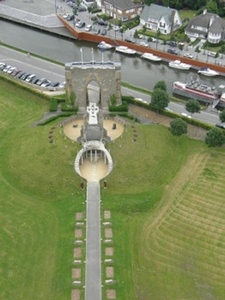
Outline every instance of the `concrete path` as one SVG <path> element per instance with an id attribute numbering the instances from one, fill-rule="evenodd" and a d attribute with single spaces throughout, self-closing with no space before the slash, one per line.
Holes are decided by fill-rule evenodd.
<path id="1" fill-rule="evenodd" d="M 87 216 L 86 229 L 86 259 L 85 282 L 85 300 L 102 300 L 101 281 L 101 238 L 100 215 L 100 186 L 99 182 L 87 182 L 87 203 L 86 212 Z"/>

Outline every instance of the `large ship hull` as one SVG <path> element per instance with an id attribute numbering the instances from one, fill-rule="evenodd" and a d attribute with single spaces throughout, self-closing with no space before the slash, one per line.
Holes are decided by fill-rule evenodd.
<path id="1" fill-rule="evenodd" d="M 225 107 L 225 101 L 219 98 L 221 97 L 221 96 L 215 88 L 210 87 L 205 84 L 201 84 L 197 82 L 194 82 L 190 84 L 186 84 L 181 82 L 174 82 L 173 85 L 173 93 L 182 96 L 192 99 L 198 100 L 205 103 L 209 104 L 215 107 L 216 106 Z"/>

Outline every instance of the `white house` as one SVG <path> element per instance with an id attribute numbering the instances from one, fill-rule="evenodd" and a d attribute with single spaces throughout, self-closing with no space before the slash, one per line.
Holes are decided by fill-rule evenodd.
<path id="1" fill-rule="evenodd" d="M 159 30 L 161 34 L 169 34 L 180 27 L 182 24 L 178 11 L 175 9 L 154 4 L 149 5 L 151 6 L 144 6 L 144 8 L 140 16 L 140 24 L 144 26 L 145 25 L 148 29 L 156 32 Z"/>
<path id="2" fill-rule="evenodd" d="M 208 13 L 205 9 L 202 14 L 197 16 L 190 20 L 186 28 L 185 33 L 190 37 L 192 37 L 206 39 L 212 44 L 216 44 L 225 39 L 225 20 L 224 20 L 217 15 L 212 13 Z"/>
<path id="3" fill-rule="evenodd" d="M 102 6 L 102 4 L 103 0 L 96 0 L 97 7 L 101 8 Z"/>
<path id="4" fill-rule="evenodd" d="M 95 4 L 95 0 L 82 0 L 82 2 L 81 2 L 83 6 L 87 8 L 94 5 Z"/>

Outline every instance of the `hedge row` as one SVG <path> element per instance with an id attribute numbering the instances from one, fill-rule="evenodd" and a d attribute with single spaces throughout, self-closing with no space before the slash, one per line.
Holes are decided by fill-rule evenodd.
<path id="1" fill-rule="evenodd" d="M 128 112 L 128 106 L 126 101 L 124 101 L 123 100 L 122 105 L 116 106 L 109 106 L 109 111 L 112 112 Z"/>
<path id="2" fill-rule="evenodd" d="M 42 93 L 38 90 L 33 89 L 31 86 L 25 84 L 21 81 L 13 79 L 13 80 L 9 77 L 7 75 L 5 76 L 2 74 L 0 74 L 0 78 L 5 81 L 15 86 L 15 87 L 19 87 L 21 89 L 25 91 L 30 92 L 33 94 L 34 94 L 42 99 L 44 99 L 48 101 L 50 101 L 51 97 L 43 93 Z"/>
<path id="3" fill-rule="evenodd" d="M 51 117 L 42 123 L 38 124 L 38 126 L 43 126 L 52 122 L 60 118 L 64 117 L 68 117 L 72 115 L 74 115 L 74 113 L 72 112 L 66 112 L 59 114 L 55 116 Z"/>

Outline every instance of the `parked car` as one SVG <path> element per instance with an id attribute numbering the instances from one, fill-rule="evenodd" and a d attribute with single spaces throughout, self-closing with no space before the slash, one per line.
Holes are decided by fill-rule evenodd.
<path id="1" fill-rule="evenodd" d="M 188 53 L 184 53 L 184 55 L 182 56 L 192 59 L 193 57 L 193 55 Z"/>
<path id="2" fill-rule="evenodd" d="M 102 29 L 100 33 L 101 35 L 105 36 L 107 34 L 107 30 L 106 29 Z"/>
<path id="3" fill-rule="evenodd" d="M 169 41 L 168 44 L 170 47 L 176 47 L 177 45 L 177 43 L 173 41 Z"/>
<path id="4" fill-rule="evenodd" d="M 5 68 L 6 64 L 4 62 L 0 62 L 0 70 L 3 70 Z"/>
<path id="5" fill-rule="evenodd" d="M 40 78 L 36 83 L 37 85 L 41 86 L 41 84 L 42 84 L 48 79 L 44 78 Z"/>
<path id="6" fill-rule="evenodd" d="M 22 80 L 26 80 L 27 77 L 31 75 L 30 73 L 25 73 L 19 78 Z"/>
<path id="7" fill-rule="evenodd" d="M 85 22 L 79 21 L 74 25 L 78 28 L 82 28 L 85 27 Z"/>
<path id="8" fill-rule="evenodd" d="M 85 31 L 87 32 L 91 31 L 92 27 L 91 23 L 90 25 L 89 23 L 87 26 L 86 24 Z"/>
<path id="9" fill-rule="evenodd" d="M 101 31 L 99 30 L 101 29 L 97 29 L 95 32 L 96 35 L 100 34 Z"/>
<path id="10" fill-rule="evenodd" d="M 41 87 L 48 87 L 51 83 L 51 81 L 49 80 L 45 80 L 41 85 Z"/>
<path id="11" fill-rule="evenodd" d="M 59 84 L 59 88 L 65 88 L 66 84 L 65 80 L 64 82 L 63 82 Z"/>
<path id="12" fill-rule="evenodd" d="M 10 70 L 7 71 L 8 74 L 12 74 L 13 71 L 17 69 L 16 67 L 12 67 L 8 69 Z"/>
<path id="13" fill-rule="evenodd" d="M 22 75 L 26 73 L 27 72 L 25 72 L 21 70 L 21 71 L 18 72 L 15 76 L 15 78 L 19 79 Z"/>
<path id="14" fill-rule="evenodd" d="M 77 10 L 78 12 L 82 12 L 87 11 L 87 8 L 83 6 L 80 5 Z"/>
<path id="15" fill-rule="evenodd" d="M 131 38 L 125 38 L 124 40 L 127 42 L 132 43 L 136 42 Z"/>
<path id="16" fill-rule="evenodd" d="M 169 53 L 174 55 L 178 55 L 178 51 L 174 49 L 170 49 L 170 48 L 166 51 Z"/>
<path id="17" fill-rule="evenodd" d="M 147 42 L 142 41 L 141 43 L 140 41 L 140 45 L 146 47 L 148 47 L 149 46 Z"/>
<path id="18" fill-rule="evenodd" d="M 12 66 L 11 65 L 7 65 L 3 68 L 3 72 L 7 73 L 8 71 Z"/>
<path id="19" fill-rule="evenodd" d="M 66 20 L 69 21 L 74 20 L 74 15 L 73 14 L 69 14 L 68 16 L 67 14 Z"/>
<path id="20" fill-rule="evenodd" d="M 67 18 L 69 14 L 70 13 L 65 13 L 63 16 L 64 19 L 68 19 Z"/>
<path id="21" fill-rule="evenodd" d="M 213 57 L 217 56 L 216 55 L 216 52 L 209 51 L 208 54 L 208 56 Z"/>
<path id="22" fill-rule="evenodd" d="M 115 25 L 113 27 L 114 32 L 115 31 L 119 31 L 120 29 L 120 27 Z"/>
<path id="23" fill-rule="evenodd" d="M 31 82 L 34 77 L 35 79 L 36 75 L 34 74 L 30 74 L 26 79 L 25 81 L 27 82 Z"/>
<path id="24" fill-rule="evenodd" d="M 50 82 L 52 83 L 48 86 L 48 90 L 51 91 L 55 91 L 56 89 L 60 84 L 59 82 Z"/>
<path id="25" fill-rule="evenodd" d="M 181 115 L 188 118 L 193 118 L 191 116 L 185 113 L 181 113 Z"/>
<path id="26" fill-rule="evenodd" d="M 225 129 L 225 122 L 223 123 L 218 123 L 214 126 L 221 128 L 221 129 Z"/>
<path id="27" fill-rule="evenodd" d="M 39 81 L 39 77 L 35 76 L 31 81 L 30 83 L 35 84 Z"/>
<path id="28" fill-rule="evenodd" d="M 19 72 L 20 72 L 22 71 L 16 68 L 11 74 L 11 76 L 15 77 Z"/>
<path id="29" fill-rule="evenodd" d="M 102 26 L 106 26 L 109 24 L 103 20 L 98 20 L 97 23 L 98 25 Z"/>

